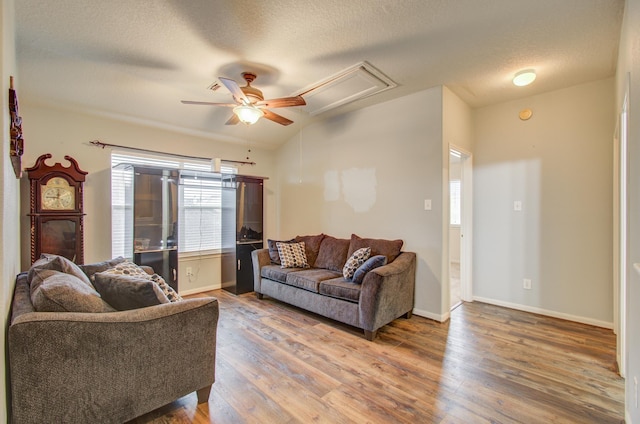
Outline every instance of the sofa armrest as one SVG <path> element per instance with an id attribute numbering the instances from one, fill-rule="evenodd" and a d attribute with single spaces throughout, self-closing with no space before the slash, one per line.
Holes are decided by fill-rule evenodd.
<path id="1" fill-rule="evenodd" d="M 252 258 L 254 281 L 254 291 L 259 294 L 261 293 L 261 267 L 271 264 L 271 260 L 268 248 L 261 248 L 263 249 L 258 249 L 251 252 Z"/>
<path id="2" fill-rule="evenodd" d="M 123 422 L 150 411 L 192 392 L 210 386 L 214 381 L 217 322 L 219 312 L 217 298 L 199 298 L 133 310 L 107 313 L 27 312 L 14 315 L 8 330 L 8 351 L 13 417 L 13 423 L 37 422 L 46 416 L 52 422 Z"/>
<path id="3" fill-rule="evenodd" d="M 416 254 L 412 252 L 402 252 L 393 262 L 370 271 L 363 279 L 360 298 L 360 321 L 364 330 L 374 332 L 379 328 L 404 314 L 412 311 L 414 306 L 415 279 L 416 269 Z"/>

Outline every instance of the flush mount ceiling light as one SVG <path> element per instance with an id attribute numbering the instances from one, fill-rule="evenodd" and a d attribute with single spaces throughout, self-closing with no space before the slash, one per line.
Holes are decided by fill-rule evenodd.
<path id="1" fill-rule="evenodd" d="M 531 84 L 536 78 L 536 74 L 534 70 L 530 69 L 524 70 L 519 72 L 514 75 L 513 81 L 514 85 L 519 86 L 525 86 Z"/>
<path id="2" fill-rule="evenodd" d="M 263 111 L 258 108 L 254 106 L 248 105 L 241 105 L 234 108 L 233 111 L 241 122 L 246 124 L 251 125 L 255 123 L 264 115 Z"/>

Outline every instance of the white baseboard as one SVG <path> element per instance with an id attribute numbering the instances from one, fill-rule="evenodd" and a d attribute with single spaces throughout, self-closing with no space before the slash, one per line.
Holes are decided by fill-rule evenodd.
<path id="1" fill-rule="evenodd" d="M 430 319 L 431 319 L 438 322 L 444 322 L 448 320 L 450 316 L 450 314 L 448 310 L 445 314 L 436 314 L 429 312 L 425 310 L 414 308 L 413 310 L 413 314 Z"/>
<path id="2" fill-rule="evenodd" d="M 538 314 L 586 324 L 609 329 L 613 329 L 613 323 L 564 313 L 544 309 L 535 307 L 508 302 L 482 297 L 474 296 L 473 300 L 481 302 L 509 308 Z"/>
<path id="3" fill-rule="evenodd" d="M 180 290 L 179 293 L 182 296 L 184 296 L 203 292 L 208 291 L 219 289 L 221 289 L 221 284 L 216 284 L 218 285 L 213 285 L 205 286 L 187 290 Z"/>

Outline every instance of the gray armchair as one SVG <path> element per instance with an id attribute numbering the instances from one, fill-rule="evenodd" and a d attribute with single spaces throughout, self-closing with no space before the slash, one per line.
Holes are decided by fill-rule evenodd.
<path id="1" fill-rule="evenodd" d="M 12 422 L 16 424 L 49 422 L 72 423 L 121 423 L 158 408 L 194 391 L 198 392 L 198 402 L 207 402 L 215 376 L 215 361 L 218 303 L 215 298 L 198 298 L 126 311 L 99 313 L 53 312 L 36 312 L 32 306 L 26 272 L 17 276 L 8 335 L 8 354 L 11 392 Z"/>

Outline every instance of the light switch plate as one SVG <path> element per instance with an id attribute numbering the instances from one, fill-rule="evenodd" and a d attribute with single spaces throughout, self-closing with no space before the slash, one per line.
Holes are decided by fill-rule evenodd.
<path id="1" fill-rule="evenodd" d="M 522 202 L 520 201 L 514 201 L 514 211 L 521 211 L 522 209 Z"/>
<path id="2" fill-rule="evenodd" d="M 432 204 L 431 199 L 425 199 L 424 202 L 424 210 L 431 210 L 432 208 Z"/>

